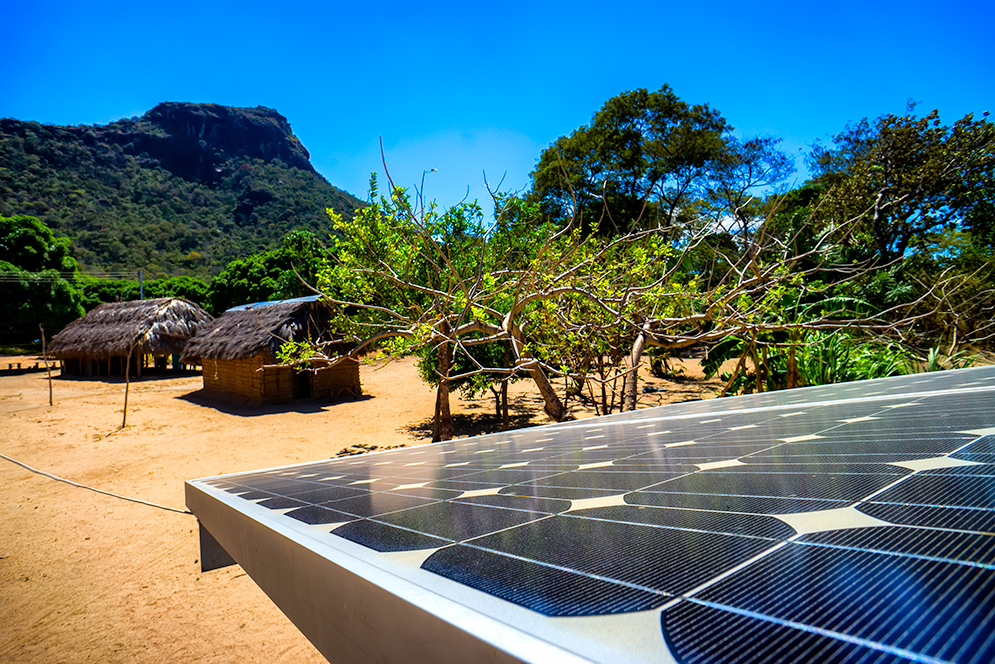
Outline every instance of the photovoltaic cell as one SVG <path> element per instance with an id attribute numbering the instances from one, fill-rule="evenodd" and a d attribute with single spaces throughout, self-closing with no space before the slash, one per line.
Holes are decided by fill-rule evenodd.
<path id="1" fill-rule="evenodd" d="M 447 630 L 443 643 L 479 642 L 513 662 L 555 658 L 610 662 L 995 662 L 995 399 L 995 366 L 675 405 L 412 448 L 188 482 L 188 503 L 207 529 L 330 658 L 340 657 L 354 636 L 335 636 L 337 625 L 361 614 L 368 659 L 389 658 L 396 637 L 400 654 L 430 656 L 429 630 Z M 361 578 L 368 590 L 340 596 L 306 573 L 319 559 L 343 586 Z M 469 653 L 453 646 L 430 655 L 458 661 Z M 281 551 L 279 558 L 254 559 L 269 541 Z M 284 565 L 283 556 L 303 561 Z M 240 529 L 252 530 L 255 544 Z"/>
<path id="2" fill-rule="evenodd" d="M 848 638 L 871 649 L 932 660 L 986 662 L 995 661 L 995 653 L 988 624 L 995 618 L 995 573 L 990 569 L 912 557 L 790 543 L 695 596 L 694 600 L 730 612 L 758 616 L 776 624 L 804 626 L 819 633 Z"/>

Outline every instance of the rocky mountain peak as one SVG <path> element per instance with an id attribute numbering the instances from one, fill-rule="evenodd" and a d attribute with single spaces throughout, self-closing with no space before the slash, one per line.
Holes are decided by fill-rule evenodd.
<path id="1" fill-rule="evenodd" d="M 239 160 L 257 158 L 267 161 L 278 159 L 288 166 L 314 172 L 309 160 L 309 153 L 293 133 L 287 119 L 275 110 L 268 107 L 240 108 L 211 104 L 166 102 L 156 106 L 124 131 L 138 142 L 137 147 L 159 161 L 163 167 L 182 177 L 210 181 L 226 170 L 237 167 Z"/>

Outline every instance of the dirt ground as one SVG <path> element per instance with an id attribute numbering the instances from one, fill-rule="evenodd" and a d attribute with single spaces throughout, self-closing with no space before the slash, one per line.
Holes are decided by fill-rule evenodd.
<path id="1" fill-rule="evenodd" d="M 0 457 L 0 663 L 149 662 L 325 662 L 321 656 L 238 566 L 201 574 L 196 520 L 192 515 L 159 509 L 82 489 L 30 472 Z M 121 429 L 124 381 L 54 378 L 52 407 L 45 372 L 0 372 L 0 454 L 51 474 L 112 493 L 184 510 L 184 480 L 328 458 L 351 446 L 354 450 L 429 442 L 435 391 L 420 381 L 410 360 L 361 367 L 364 397 L 340 402 L 305 401 L 253 410 L 237 408 L 203 396 L 199 374 L 165 378 L 150 377 L 131 383 L 126 427 Z M 687 362 L 683 381 L 648 380 L 645 384 L 661 391 L 640 394 L 640 407 L 714 396 L 720 383 L 702 380 L 696 362 Z M 497 429 L 493 397 L 466 400 L 452 399 L 457 436 Z M 513 427 L 546 423 L 538 397 L 523 380 L 511 387 Z M 0 370 L 12 362 L 34 365 L 34 357 L 0 357 Z M 576 417 L 594 416 L 594 409 L 573 402 Z"/>

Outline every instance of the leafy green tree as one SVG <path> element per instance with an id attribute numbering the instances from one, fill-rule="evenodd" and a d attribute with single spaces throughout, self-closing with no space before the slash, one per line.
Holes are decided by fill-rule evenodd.
<path id="1" fill-rule="evenodd" d="M 69 273 L 76 271 L 76 264 L 70 254 L 70 241 L 66 238 L 56 238 L 51 230 L 34 217 L 23 215 L 7 218 L 0 216 L 0 260 L 16 266 L 28 272 L 39 272 L 46 270 Z"/>
<path id="2" fill-rule="evenodd" d="M 961 342 L 988 344 L 992 335 L 990 308 L 995 301 L 992 285 L 995 273 L 991 249 L 991 224 L 995 195 L 995 129 L 986 116 L 976 120 L 971 114 L 948 126 L 942 123 L 937 110 L 919 118 L 911 107 L 905 116 L 886 115 L 872 121 L 866 119 L 836 136 L 832 146 L 817 146 L 812 155 L 813 166 L 824 192 L 815 214 L 821 229 L 828 232 L 846 228 L 846 235 L 839 244 L 839 262 L 882 266 L 838 287 L 837 291 L 868 301 L 882 311 L 893 309 L 898 302 L 915 303 L 914 307 L 904 309 L 902 315 L 915 315 L 918 324 L 905 335 L 908 342 L 927 348 L 942 343 L 953 355 Z"/>
<path id="3" fill-rule="evenodd" d="M 591 123 L 558 140 L 543 152 L 532 174 L 532 196 L 541 203 L 544 213 L 562 222 L 574 218 L 585 230 L 608 234 L 624 234 L 636 229 L 659 225 L 670 226 L 688 211 L 688 207 L 699 198 L 706 175 L 723 152 L 724 138 L 730 127 L 718 112 L 705 105 L 688 105 L 665 84 L 657 93 L 641 89 L 623 93 L 607 101 L 593 117 Z"/>
<path id="4" fill-rule="evenodd" d="M 767 230 L 764 223 L 768 218 L 767 192 L 772 188 L 783 183 L 793 170 L 791 160 L 777 147 L 781 139 L 769 138 L 756 138 L 744 142 L 729 136 L 726 141 L 720 157 L 716 160 L 705 191 L 717 225 L 727 226 L 737 239 L 743 253 L 748 256 L 754 246 L 753 235 Z"/>
<path id="5" fill-rule="evenodd" d="M 264 252 L 231 262 L 212 280 L 207 298 L 212 312 L 218 315 L 233 306 L 247 303 L 291 298 L 314 294 L 312 288 L 317 282 L 317 275 L 325 259 L 325 250 L 314 234 L 303 230 L 296 230 L 287 235 L 281 248 Z"/>
<path id="6" fill-rule="evenodd" d="M 0 325 L 0 331 L 6 343 L 25 344 L 39 338 L 39 324 L 43 326 L 49 335 L 58 330 L 84 313 L 79 292 L 71 283 L 54 270 L 31 272 L 21 269 L 5 261 L 0 261 L 0 301 L 5 302 L 3 321 Z"/>
<path id="7" fill-rule="evenodd" d="M 328 211 L 339 233 L 332 248 L 336 258 L 320 276 L 319 287 L 344 309 L 336 322 L 340 331 L 355 336 L 358 349 L 381 338 L 388 338 L 391 350 L 396 353 L 416 353 L 423 358 L 422 367 L 435 366 L 437 391 L 436 439 L 447 439 L 453 436 L 449 402 L 450 383 L 461 378 L 455 374 L 454 352 L 461 353 L 461 328 L 468 318 L 473 318 L 471 294 L 482 276 L 477 270 L 481 243 L 485 239 L 480 208 L 475 204 L 464 203 L 442 212 L 430 204 L 421 216 L 415 216 L 407 193 L 401 189 L 392 190 L 390 197 L 379 196 L 375 178 L 371 182 L 371 203 L 350 220 Z M 462 352 L 471 363 L 472 356 Z"/>
<path id="8" fill-rule="evenodd" d="M 150 281 L 146 285 L 146 297 L 160 298 L 165 297 L 181 297 L 204 307 L 208 304 L 209 288 L 208 281 L 184 275 Z"/>
<path id="9" fill-rule="evenodd" d="M 817 146 L 812 155 L 812 164 L 819 178 L 828 188 L 822 207 L 826 225 L 851 225 L 850 246 L 871 248 L 875 259 L 883 263 L 895 262 L 910 253 L 929 254 L 942 231 L 962 225 L 973 226 L 981 237 L 985 237 L 991 208 L 991 185 L 995 164 L 995 127 L 984 117 L 978 121 L 970 114 L 949 126 L 942 124 L 938 112 L 934 111 L 924 117 L 917 117 L 911 108 L 905 116 L 886 115 L 872 121 L 864 120 L 835 136 L 833 147 Z"/>
<path id="10" fill-rule="evenodd" d="M 418 366 L 419 374 L 426 383 L 438 389 L 445 379 L 450 391 L 457 390 L 464 396 L 470 398 L 491 391 L 495 397 L 496 409 L 496 416 L 502 420 L 502 430 L 507 430 L 510 425 L 507 385 L 521 377 L 506 372 L 511 366 L 511 353 L 507 342 L 497 342 L 477 343 L 484 340 L 483 335 L 468 335 L 460 346 L 459 350 L 451 354 L 449 373 L 456 378 L 446 378 L 441 369 L 439 353 L 430 348 L 419 354 Z M 485 367 L 495 367 L 504 370 L 500 372 L 495 371 L 479 370 Z M 439 413 L 441 419 L 443 407 Z M 442 433 L 440 429 L 439 439 Z"/>
<path id="11" fill-rule="evenodd" d="M 91 310 L 102 303 L 138 300 L 141 299 L 140 283 L 137 279 L 115 278 L 100 278 L 83 274 L 78 281 L 83 297 L 83 303 L 86 310 Z"/>
<path id="12" fill-rule="evenodd" d="M 336 220 L 341 235 L 335 247 L 335 261 L 322 275 L 321 290 L 342 308 L 338 326 L 355 337 L 354 353 L 369 343 L 387 339 L 388 349 L 393 353 L 417 352 L 424 370 L 436 372 L 432 382 L 439 386 L 440 421 L 444 423 L 449 388 L 458 385 L 478 385 L 522 373 L 534 380 L 551 418 L 562 421 L 569 413 L 549 379 L 550 374 L 599 381 L 605 412 L 618 400 L 621 363 L 640 327 L 630 322 L 641 306 L 672 313 L 677 304 L 663 302 L 670 285 L 664 276 L 677 262 L 664 260 L 674 249 L 666 242 L 666 234 L 654 229 L 619 238 L 604 238 L 537 222 L 535 204 L 512 197 L 497 195 L 497 218 L 492 225 L 483 225 L 478 206 L 465 204 L 440 212 L 430 205 L 423 215 L 414 215 L 404 190 L 393 190 L 390 198 L 376 197 L 374 188 L 373 202 L 351 221 Z M 509 351 L 499 362 L 478 347 Z M 608 398 L 609 382 L 615 387 Z"/>
<path id="13" fill-rule="evenodd" d="M 727 389 L 776 389 L 801 385 L 817 363 L 806 344 L 842 329 L 851 338 L 911 338 L 931 308 L 935 317 L 948 306 L 967 311 L 946 288 L 962 291 L 956 280 L 939 275 L 925 290 L 922 268 L 903 255 L 893 272 L 876 271 L 855 241 L 867 228 L 864 215 L 834 218 L 827 212 L 854 181 L 844 168 L 835 182 L 828 176 L 782 196 L 765 196 L 765 188 L 781 183 L 791 167 L 774 139 L 734 140 L 717 114 L 696 106 L 697 117 L 666 88 L 656 98 L 641 90 L 610 100 L 592 122 L 547 150 L 533 175 L 536 188 L 527 198 L 495 194 L 496 219 L 486 225 L 476 204 L 444 210 L 411 204 L 406 191 L 393 188 L 388 196 L 378 196 L 374 180 L 370 205 L 350 221 L 328 211 L 336 226 L 335 259 L 320 273 L 319 288 L 339 310 L 338 325 L 353 338 L 352 356 L 371 343 L 383 343 L 391 353 L 417 353 L 427 380 L 438 386 L 437 436 L 445 439 L 449 388 L 493 382 L 500 376 L 528 375 L 535 383 L 551 419 L 568 418 L 567 398 L 586 389 L 604 413 L 635 408 L 639 367 L 647 347 L 671 352 L 694 345 L 716 346 L 739 358 Z M 969 200 L 960 186 L 950 189 L 949 201 Z M 860 351 L 870 367 L 887 355 Z M 564 398 L 560 398 L 550 377 L 564 377 Z M 975 310 L 985 307 L 981 291 L 969 297 Z M 301 363 L 323 353 L 323 348 L 299 353 Z M 499 361 L 489 351 L 505 348 L 510 352 Z"/>
<path id="14" fill-rule="evenodd" d="M 84 306 L 88 311 L 103 303 L 167 297 L 181 297 L 209 309 L 209 283 L 205 280 L 183 275 L 161 279 L 150 279 L 141 281 L 137 279 L 105 278 L 81 275 L 78 283 L 82 292 Z"/>
<path id="15" fill-rule="evenodd" d="M 24 343 L 39 338 L 39 324 L 54 332 L 83 314 L 81 295 L 76 286 L 76 264 L 69 254 L 69 241 L 65 238 L 56 238 L 51 231 L 34 217 L 17 216 L 12 218 L 0 217 L 0 300 L 3 304 L 3 320 L 0 324 L 0 332 L 7 343 Z"/>

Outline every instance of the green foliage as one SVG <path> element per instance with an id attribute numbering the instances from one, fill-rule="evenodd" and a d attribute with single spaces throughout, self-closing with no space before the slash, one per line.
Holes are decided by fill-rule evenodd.
<path id="1" fill-rule="evenodd" d="M 137 280 L 114 278 L 99 278 L 85 275 L 81 275 L 78 281 L 86 310 L 90 310 L 102 303 L 168 297 L 181 297 L 209 309 L 209 282 L 189 276 L 172 277 L 164 279 Z"/>
<path id="2" fill-rule="evenodd" d="M 116 278 L 99 278 L 82 275 L 79 282 L 85 308 L 89 311 L 102 303 L 109 302 L 139 300 L 141 294 L 139 280 Z"/>
<path id="3" fill-rule="evenodd" d="M 74 272 L 77 265 L 70 255 L 70 241 L 66 238 L 56 238 L 48 227 L 32 216 L 20 215 L 9 218 L 0 216 L 0 260 L 15 265 L 28 272 L 40 272 L 44 270 L 53 270 L 57 272 Z"/>
<path id="4" fill-rule="evenodd" d="M 80 293 L 69 280 L 63 279 L 57 271 L 27 272 L 5 261 L 0 261 L 0 302 L 3 302 L 3 321 L 0 325 L 0 332 L 5 344 L 22 343 L 37 339 L 39 334 L 38 324 L 43 325 L 50 335 L 83 314 Z"/>
<path id="5" fill-rule="evenodd" d="M 928 372 L 971 367 L 978 362 L 978 357 L 966 351 L 959 351 L 947 356 L 943 355 L 939 347 L 934 347 L 929 349 L 924 367 L 924 370 Z"/>
<path id="6" fill-rule="evenodd" d="M 574 218 L 583 228 L 606 234 L 617 234 L 648 225 L 668 224 L 676 217 L 686 214 L 695 201 L 691 197 L 700 184 L 702 175 L 722 154 L 724 135 L 731 129 L 720 114 L 706 105 L 689 105 L 678 98 L 668 85 L 664 85 L 657 93 L 641 89 L 623 93 L 607 101 L 590 123 L 559 139 L 543 152 L 532 175 L 533 185 L 532 195 L 542 206 L 543 213 L 561 222 Z"/>
<path id="7" fill-rule="evenodd" d="M 159 298 L 164 297 L 181 297 L 202 306 L 207 306 L 209 291 L 209 284 L 204 280 L 186 276 L 177 276 L 164 279 L 154 280 L 146 284 L 147 297 Z"/>
<path id="8" fill-rule="evenodd" d="M 968 226 L 981 238 L 987 237 L 994 193 L 992 187 L 995 170 L 995 126 L 987 122 L 987 115 L 978 121 L 969 114 L 950 126 L 942 125 L 937 110 L 920 119 L 911 108 L 906 116 L 885 115 L 873 121 L 864 120 L 835 136 L 833 147 L 817 147 L 813 152 L 812 165 L 820 180 L 830 187 L 823 205 L 827 223 L 838 226 L 849 225 L 847 220 L 857 220 L 848 232 L 849 246 L 868 250 L 884 263 L 895 261 L 911 253 L 927 254 L 938 233 L 958 225 Z"/>
<path id="9" fill-rule="evenodd" d="M 264 252 L 231 262 L 212 280 L 206 298 L 211 312 L 218 316 L 230 307 L 248 303 L 292 298 L 314 294 L 312 289 L 318 282 L 318 274 L 322 268 L 326 257 L 324 248 L 312 232 L 296 229 L 287 235 L 282 246 L 278 249 Z"/>
<path id="10" fill-rule="evenodd" d="M 78 282 L 83 294 L 84 307 L 89 310 L 104 302 L 136 300 L 142 298 L 181 297 L 196 303 L 215 315 L 219 315 L 232 306 L 253 302 L 292 298 L 313 294 L 309 285 L 317 284 L 317 274 L 326 260 L 325 249 L 312 232 L 296 229 L 287 235 L 281 248 L 257 254 L 232 262 L 216 277 L 210 281 L 186 275 L 140 281 L 136 279 L 112 279 L 81 276 Z"/>
<path id="11" fill-rule="evenodd" d="M 902 375 L 915 372 L 917 360 L 913 353 L 897 344 L 855 337 L 843 331 L 828 332 L 812 331 L 806 335 L 803 344 L 759 343 L 736 337 L 729 337 L 709 350 L 702 367 L 709 378 L 717 374 L 722 364 L 728 360 L 745 358 L 751 361 L 738 364 L 734 371 L 721 373 L 721 377 L 727 384 L 726 395 L 785 389 L 792 357 L 800 380 L 797 387 L 821 385 Z"/>
<path id="12" fill-rule="evenodd" d="M 64 238 L 56 238 L 51 231 L 34 217 L 20 216 L 9 218 L 0 216 L 0 301 L 4 317 L 0 325 L 0 337 L 5 345 L 29 342 L 39 337 L 39 323 L 51 332 L 57 331 L 83 313 L 81 294 L 76 285 L 76 264 L 68 253 L 69 241 Z"/>
<path id="13" fill-rule="evenodd" d="M 806 385 L 814 385 L 880 378 L 911 373 L 915 372 L 916 358 L 910 351 L 894 343 L 856 339 L 842 332 L 828 333 L 814 333 L 808 337 L 800 355 L 800 369 Z"/>
<path id="14" fill-rule="evenodd" d="M 464 397 L 471 398 L 483 393 L 492 385 L 507 379 L 513 382 L 517 377 L 504 373 L 490 371 L 480 372 L 479 367 L 507 368 L 510 357 L 505 343 L 498 342 L 474 344 L 474 338 L 479 339 L 480 335 L 468 335 L 462 346 L 454 353 L 450 368 L 450 374 L 459 378 L 449 381 L 449 387 L 460 391 Z M 422 380 L 434 387 L 438 387 L 442 378 L 436 349 L 427 345 L 419 355 L 417 367 Z"/>
<path id="15" fill-rule="evenodd" d="M 706 106 L 690 107 L 665 87 L 658 94 L 639 90 L 610 99 L 591 121 L 544 152 L 533 174 L 533 191 L 525 197 L 497 196 L 495 223 L 486 226 L 476 205 L 441 211 L 411 200 L 402 189 L 380 197 L 372 181 L 371 204 L 349 221 L 329 211 L 338 233 L 335 261 L 320 273 L 320 287 L 340 308 L 338 323 L 360 343 L 382 340 L 392 353 L 418 353 L 423 376 L 429 383 L 477 391 L 505 374 L 491 370 L 509 366 L 534 378 L 552 418 L 562 417 L 546 375 L 565 377 L 568 393 L 601 391 L 601 412 L 611 412 L 618 394 L 632 392 L 631 369 L 648 343 L 652 362 L 693 343 L 712 345 L 705 367 L 713 376 L 725 360 L 735 360 L 735 369 L 726 376 L 728 393 L 759 391 L 891 375 L 912 371 L 920 360 L 887 337 L 924 340 L 940 329 L 954 349 L 960 336 L 992 336 L 995 325 L 983 320 L 993 301 L 991 254 L 971 238 L 983 236 L 987 198 L 969 193 L 962 182 L 990 183 L 988 124 L 967 119 L 945 129 L 934 119 L 886 118 L 837 138 L 836 150 L 820 152 L 820 178 L 782 196 L 768 195 L 792 167 L 775 138 L 736 140 L 719 114 Z M 883 174 L 897 162 L 913 173 Z M 868 204 L 878 206 L 877 214 L 867 217 Z"/>
<path id="16" fill-rule="evenodd" d="M 460 310 L 469 301 L 466 295 L 476 279 L 475 271 L 484 234 L 481 209 L 474 203 L 463 203 L 441 213 L 431 204 L 421 218 L 414 217 L 407 192 L 397 189 L 388 198 L 379 196 L 375 178 L 371 182 L 371 203 L 349 220 L 328 209 L 337 233 L 332 248 L 335 260 L 319 274 L 319 289 L 339 300 L 358 305 L 339 318 L 340 328 L 359 338 L 369 337 L 387 329 L 403 329 L 406 342 L 394 341 L 408 348 L 432 345 L 436 326 L 440 321 L 460 318 L 476 312 Z M 454 295 L 454 299 L 439 297 L 442 293 Z"/>
<path id="17" fill-rule="evenodd" d="M 314 344 L 309 340 L 298 341 L 290 340 L 286 340 L 277 351 L 276 358 L 278 362 L 286 364 L 293 364 L 299 372 L 310 368 L 309 359 L 316 357 L 318 353 Z"/>

